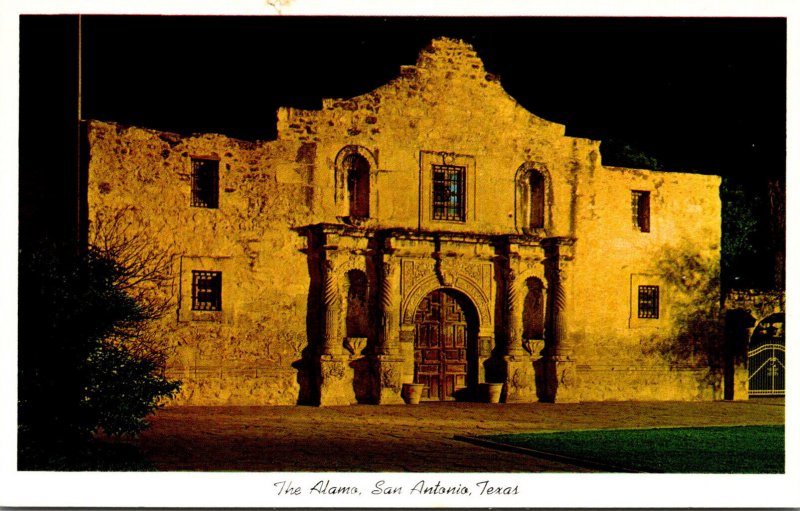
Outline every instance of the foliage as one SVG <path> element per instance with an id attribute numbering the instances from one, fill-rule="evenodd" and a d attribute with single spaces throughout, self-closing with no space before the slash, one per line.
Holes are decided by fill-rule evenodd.
<path id="1" fill-rule="evenodd" d="M 69 459 L 76 457 L 98 431 L 114 435 L 135 434 L 146 427 L 145 417 L 176 392 L 180 384 L 162 376 L 164 354 L 156 349 L 148 332 L 148 324 L 159 317 L 162 304 L 144 299 L 127 285 L 143 275 L 131 261 L 119 256 L 125 248 L 115 252 L 106 246 L 91 246 L 82 253 L 52 243 L 20 254 L 19 375 L 19 465 L 21 469 L 44 469 L 67 464 Z M 152 287 L 160 273 L 147 273 L 139 284 L 146 282 Z M 152 261 L 139 268 L 153 267 Z"/>
<path id="2" fill-rule="evenodd" d="M 652 349 L 675 366 L 706 367 L 710 369 L 708 383 L 718 384 L 718 378 L 724 369 L 725 359 L 725 338 L 720 314 L 721 306 L 719 267 L 711 256 L 705 256 L 694 251 L 691 246 L 685 244 L 674 247 L 668 247 L 662 250 L 662 256 L 656 265 L 658 274 L 662 276 L 670 294 L 670 307 L 669 314 L 676 329 L 669 335 L 656 337 Z"/>
<path id="3" fill-rule="evenodd" d="M 722 284 L 725 290 L 737 288 L 783 289 L 785 276 L 785 182 L 780 179 L 767 179 L 762 175 L 747 174 L 743 177 L 724 177 L 720 191 L 722 203 L 722 226 L 721 265 Z M 628 142 L 610 139 L 602 141 L 603 164 L 632 168 L 694 172 L 683 165 L 657 157 Z"/>
<path id="4" fill-rule="evenodd" d="M 765 290 L 770 289 L 783 290 L 785 282 L 785 181 L 773 179 L 767 180 L 759 176 L 750 176 L 746 179 L 724 178 L 721 189 L 721 197 L 723 205 L 722 218 L 722 259 L 723 285 L 724 289 L 744 289 L 753 288 Z"/>
<path id="5" fill-rule="evenodd" d="M 536 433 L 493 435 L 481 437 L 492 441 L 602 464 L 647 472 L 684 473 L 784 473 L 784 427 L 780 425 L 770 426 L 749 426 L 719 427 L 573 431 L 554 433 Z"/>
<path id="6" fill-rule="evenodd" d="M 603 140 L 602 146 L 603 164 L 608 165 L 641 169 L 662 170 L 665 168 L 663 162 L 633 145 L 627 142 L 618 141 L 613 139 Z"/>
<path id="7" fill-rule="evenodd" d="M 125 346 L 134 356 L 150 360 L 159 367 L 164 366 L 165 360 L 160 341 L 147 327 L 151 320 L 161 318 L 169 311 L 174 299 L 172 280 L 170 251 L 157 249 L 158 244 L 141 232 L 134 229 L 135 223 L 129 218 L 137 214 L 134 207 L 126 207 L 115 211 L 112 215 L 97 214 L 89 233 L 90 250 L 100 255 L 113 265 L 113 285 L 116 290 L 124 294 L 134 301 L 144 320 L 131 323 L 121 322 L 114 331 L 112 337 L 115 341 L 124 342 Z"/>
<path id="8" fill-rule="evenodd" d="M 724 179 L 721 187 L 722 211 L 722 229 L 721 262 L 725 288 L 728 289 L 743 286 L 750 287 L 749 280 L 746 275 L 749 259 L 756 253 L 758 244 L 756 237 L 759 225 L 757 213 L 758 205 L 755 197 L 741 184 L 734 183 L 728 179 Z"/>
<path id="9" fill-rule="evenodd" d="M 786 195 L 785 182 L 777 179 L 771 179 L 767 185 L 768 194 L 770 237 L 769 235 L 768 245 L 774 261 L 773 282 L 774 289 L 785 289 L 785 269 L 786 215 Z"/>

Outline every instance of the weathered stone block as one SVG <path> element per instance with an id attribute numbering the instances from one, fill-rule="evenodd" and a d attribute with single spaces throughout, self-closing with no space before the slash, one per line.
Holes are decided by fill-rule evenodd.
<path id="1" fill-rule="evenodd" d="M 348 359 L 344 357 L 323 357 L 320 361 L 320 406 L 352 405 L 357 402 L 353 386 L 353 370 L 350 365 Z"/>

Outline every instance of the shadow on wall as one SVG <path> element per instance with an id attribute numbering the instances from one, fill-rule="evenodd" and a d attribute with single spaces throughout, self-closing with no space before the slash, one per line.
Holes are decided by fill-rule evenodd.
<path id="1" fill-rule="evenodd" d="M 321 321 L 323 312 L 320 306 L 322 298 L 322 274 L 318 264 L 311 257 L 307 257 L 307 262 L 310 281 L 307 302 L 306 328 L 308 344 L 301 352 L 301 359 L 294 362 L 290 365 L 297 370 L 297 381 L 300 387 L 297 404 L 315 406 L 320 404 L 320 376 L 319 351 L 322 340 Z"/>
<path id="2" fill-rule="evenodd" d="M 360 404 L 377 404 L 379 397 L 375 391 L 379 381 L 379 376 L 373 363 L 365 356 L 361 356 L 351 361 L 349 365 L 353 370 L 353 386 L 356 402 Z"/>
<path id="3" fill-rule="evenodd" d="M 716 261 L 698 254 L 687 244 L 676 247 L 666 247 L 662 252 L 663 256 L 656 264 L 656 271 L 662 277 L 670 297 L 669 312 L 674 330 L 666 336 L 652 336 L 643 351 L 645 355 L 656 355 L 669 363 L 672 368 L 705 369 L 697 372 L 698 388 L 705 389 L 712 386 L 715 396 L 720 391 L 727 373 L 735 364 L 744 362 L 746 355 L 746 348 L 727 343 L 721 313 L 719 265 Z"/>
<path id="4" fill-rule="evenodd" d="M 755 318 L 747 311 L 740 309 L 731 310 L 725 311 L 724 322 L 724 335 L 726 340 L 725 347 L 725 367 L 724 374 L 725 392 L 724 399 L 729 400 L 734 399 L 734 390 L 736 382 L 734 377 L 736 367 L 744 364 L 747 359 L 747 351 L 750 337 L 750 333 L 756 322 Z"/>

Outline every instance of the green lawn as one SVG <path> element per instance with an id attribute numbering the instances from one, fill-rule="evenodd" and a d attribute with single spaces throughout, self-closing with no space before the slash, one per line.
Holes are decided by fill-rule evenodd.
<path id="1" fill-rule="evenodd" d="M 543 452 L 645 472 L 688 473 L 784 473 L 784 426 L 754 426 L 612 430 L 573 431 L 569 432 L 490 435 L 479 437 L 484 439 Z"/>

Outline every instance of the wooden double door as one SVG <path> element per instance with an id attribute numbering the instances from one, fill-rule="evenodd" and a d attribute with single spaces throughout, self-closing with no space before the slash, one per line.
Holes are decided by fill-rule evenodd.
<path id="1" fill-rule="evenodd" d="M 475 315 L 469 301 L 462 294 L 441 288 L 424 297 L 417 310 L 415 316 L 414 373 L 415 382 L 425 384 L 422 400 L 451 400 L 456 398 L 459 392 L 466 393 L 470 381 L 469 374 L 475 359 L 474 354 L 476 343 L 476 326 Z"/>

